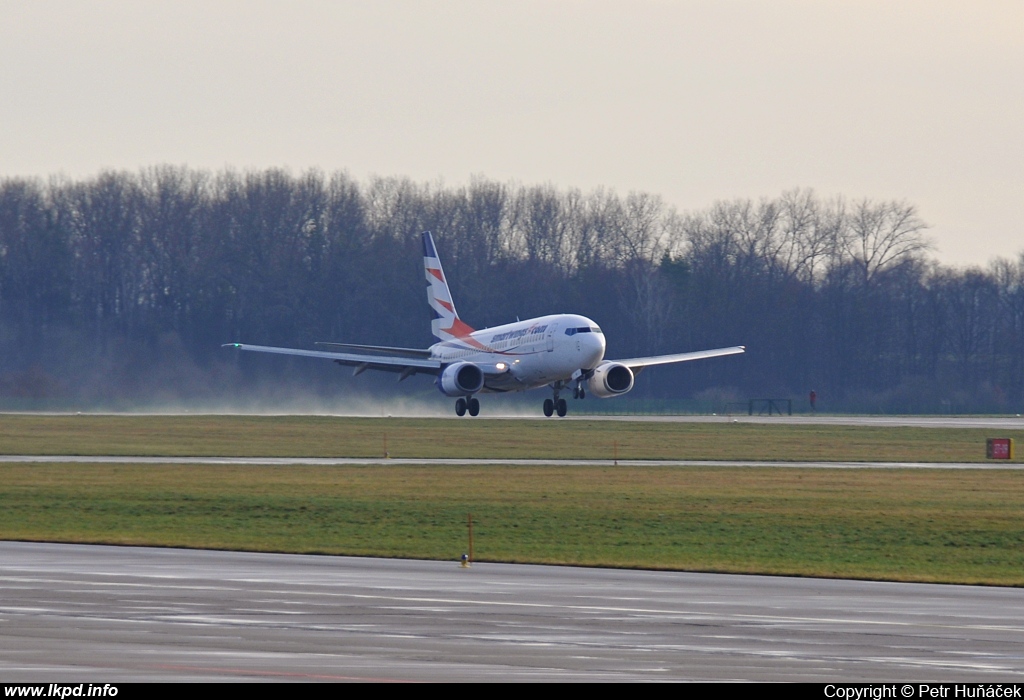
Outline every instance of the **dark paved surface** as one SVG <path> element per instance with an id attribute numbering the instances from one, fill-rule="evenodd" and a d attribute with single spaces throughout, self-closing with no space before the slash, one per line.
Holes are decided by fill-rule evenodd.
<path id="1" fill-rule="evenodd" d="M 518 680 L 726 680 L 847 681 L 909 680 L 1024 681 L 1024 590 L 1018 589 L 481 564 L 463 571 L 456 563 L 0 542 L 0 678 L 5 681 L 254 680 Z"/>

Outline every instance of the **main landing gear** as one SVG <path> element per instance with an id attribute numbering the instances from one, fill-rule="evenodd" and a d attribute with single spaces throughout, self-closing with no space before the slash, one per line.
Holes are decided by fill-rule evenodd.
<path id="1" fill-rule="evenodd" d="M 559 398 L 554 399 L 546 399 L 543 404 L 543 412 L 546 417 L 551 417 L 555 412 L 560 417 L 564 417 L 567 413 L 567 403 L 565 399 Z"/>
<path id="2" fill-rule="evenodd" d="M 552 385 L 553 391 L 553 398 L 545 400 L 543 404 L 543 412 L 546 417 L 550 417 L 556 413 L 560 417 L 564 417 L 567 413 L 567 403 L 565 399 L 559 397 L 560 390 L 563 388 L 563 383 L 560 381 Z"/>
<path id="3" fill-rule="evenodd" d="M 456 401 L 455 410 L 457 415 L 461 417 L 468 411 L 469 415 L 474 417 L 478 415 L 480 410 L 480 402 L 474 397 L 460 398 Z"/>
<path id="4" fill-rule="evenodd" d="M 550 385 L 553 390 L 553 398 L 545 400 L 543 404 L 543 412 L 546 417 L 550 417 L 556 413 L 559 417 L 563 417 L 567 415 L 568 409 L 566 400 L 559 397 L 560 391 L 567 388 L 569 384 L 573 384 L 573 399 L 584 399 L 586 395 L 584 384 L 585 379 L 588 375 L 582 369 L 574 374 L 572 379 L 568 381 L 558 381 Z"/>

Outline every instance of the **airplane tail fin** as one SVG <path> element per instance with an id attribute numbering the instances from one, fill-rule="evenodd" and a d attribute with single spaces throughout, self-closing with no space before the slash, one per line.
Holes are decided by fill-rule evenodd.
<path id="1" fill-rule="evenodd" d="M 428 283 L 427 294 L 429 304 L 435 315 L 431 325 L 433 335 L 440 341 L 466 337 L 474 330 L 459 319 L 430 231 L 426 231 L 422 234 L 424 249 L 424 262 L 426 279 Z"/>

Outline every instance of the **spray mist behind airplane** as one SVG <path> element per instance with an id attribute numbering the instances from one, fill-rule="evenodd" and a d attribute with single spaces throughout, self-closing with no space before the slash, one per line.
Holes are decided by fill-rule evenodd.
<path id="1" fill-rule="evenodd" d="M 475 394 L 520 391 L 548 386 L 553 395 L 543 401 L 544 416 L 565 416 L 568 409 L 561 392 L 571 390 L 574 399 L 583 399 L 588 393 L 601 399 L 623 395 L 634 387 L 634 376 L 646 367 L 744 353 L 745 347 L 739 346 L 685 353 L 609 361 L 604 359 L 606 344 L 603 333 L 595 322 L 583 316 L 571 314 L 555 314 L 476 331 L 461 320 L 456 310 L 431 234 L 425 231 L 422 235 L 428 302 L 433 311 L 432 332 L 439 342 L 425 349 L 324 342 L 316 344 L 348 351 L 305 350 L 234 343 L 224 345 L 242 350 L 329 359 L 341 365 L 354 366 L 354 376 L 371 369 L 399 373 L 399 382 L 415 374 L 433 374 L 437 388 L 445 395 L 456 399 L 455 408 L 457 415 L 478 415 L 481 405 Z"/>

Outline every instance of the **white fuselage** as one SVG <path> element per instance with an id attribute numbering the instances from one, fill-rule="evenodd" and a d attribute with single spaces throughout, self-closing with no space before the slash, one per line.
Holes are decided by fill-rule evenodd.
<path id="1" fill-rule="evenodd" d="M 524 390 L 571 379 L 576 372 L 592 370 L 600 364 L 604 356 L 606 345 L 604 336 L 597 324 L 583 316 L 571 314 L 559 314 L 541 317 L 476 331 L 463 338 L 443 341 L 431 346 L 431 358 L 446 364 L 458 362 L 469 362 L 480 365 L 495 365 L 508 372 L 486 376 L 484 391 L 511 391 Z"/>

